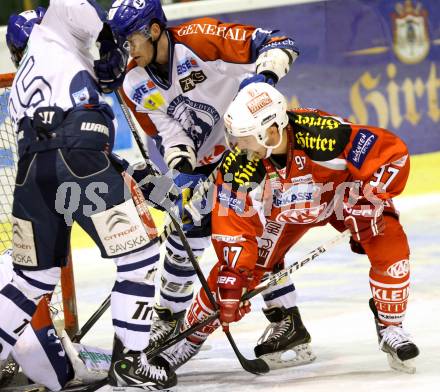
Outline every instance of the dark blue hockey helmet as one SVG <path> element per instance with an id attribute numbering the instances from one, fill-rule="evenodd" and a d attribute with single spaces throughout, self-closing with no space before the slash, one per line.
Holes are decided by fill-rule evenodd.
<path id="1" fill-rule="evenodd" d="M 165 28 L 167 20 L 161 5 L 160 0 L 117 0 L 113 2 L 108 15 L 109 24 L 114 32 L 122 37 L 126 38 L 133 33 L 139 31 L 143 32 L 148 31 L 152 21 L 154 20 Z"/>
<path id="2" fill-rule="evenodd" d="M 26 11 L 19 14 L 12 14 L 9 18 L 7 29 L 6 38 L 7 45 L 11 54 L 11 58 L 15 65 L 18 67 L 20 61 L 24 50 L 27 44 L 30 35 L 35 24 L 39 24 L 43 18 L 46 11 L 45 7 L 39 7 L 34 10 Z"/>

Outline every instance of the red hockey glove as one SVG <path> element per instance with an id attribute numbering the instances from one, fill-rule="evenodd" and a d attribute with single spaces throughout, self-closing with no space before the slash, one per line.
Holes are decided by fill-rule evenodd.
<path id="1" fill-rule="evenodd" d="M 245 314 L 250 312 L 250 301 L 240 302 L 241 297 L 247 290 L 248 285 L 250 281 L 248 271 L 239 272 L 226 266 L 220 266 L 220 270 L 218 274 L 217 283 L 217 300 L 220 307 L 220 320 L 224 331 L 229 331 L 229 323 L 239 321 Z"/>
<path id="2" fill-rule="evenodd" d="M 383 234 L 385 226 L 383 215 L 384 204 L 380 201 L 378 206 L 373 204 L 365 198 L 360 198 L 354 206 L 344 202 L 343 209 L 343 213 L 345 225 L 350 231 L 353 239 L 359 242 L 369 241 L 372 237 Z"/>

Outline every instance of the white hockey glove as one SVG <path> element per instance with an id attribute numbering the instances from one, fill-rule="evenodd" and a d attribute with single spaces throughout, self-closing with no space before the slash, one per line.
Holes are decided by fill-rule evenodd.
<path id="1" fill-rule="evenodd" d="M 111 351 L 93 347 L 87 346 L 80 344 L 72 343 L 67 333 L 63 330 L 61 340 L 66 353 L 73 366 L 74 374 L 74 379 L 70 382 L 80 382 L 86 384 L 105 379 L 108 375 L 111 359 Z"/>
<path id="2" fill-rule="evenodd" d="M 275 86 L 281 78 L 285 76 L 288 72 L 292 63 L 297 58 L 297 53 L 292 50 L 276 48 L 265 51 L 259 55 L 256 61 L 256 74 L 246 78 L 239 84 L 239 91 L 251 83 L 260 83 L 264 82 L 270 84 L 271 86 Z"/>
<path id="3" fill-rule="evenodd" d="M 274 80 L 275 84 L 283 77 L 288 73 L 291 65 L 296 59 L 297 53 L 292 50 L 286 49 L 275 48 L 262 52 L 258 57 L 256 61 L 256 74 L 263 74 L 266 78 L 270 78 Z"/>

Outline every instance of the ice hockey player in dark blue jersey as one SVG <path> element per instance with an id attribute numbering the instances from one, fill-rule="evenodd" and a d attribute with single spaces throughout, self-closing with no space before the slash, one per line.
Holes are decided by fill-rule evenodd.
<path id="1" fill-rule="evenodd" d="M 10 115 L 18 136 L 19 160 L 13 206 L 13 256 L 14 267 L 12 279 L 0 291 L 0 312 L 10 317 L 0 319 L 0 363 L 4 362 L 29 322 L 42 295 L 52 292 L 60 277 L 60 267 L 66 263 L 71 225 L 75 221 L 91 236 L 99 248 L 103 257 L 113 259 L 118 270 L 112 293 L 112 317 L 115 330 L 115 339 L 110 370 L 111 383 L 118 386 L 133 385 L 145 388 L 163 389 L 175 385 L 176 377 L 164 360 L 148 361 L 142 350 L 148 346 L 154 291 L 154 270 L 159 257 L 158 241 L 144 208 L 135 203 L 130 192 L 134 187 L 133 180 L 127 173 L 127 164 L 112 153 L 114 138 L 113 111 L 100 94 L 117 87 L 125 69 L 125 55 L 113 44 L 106 27 L 104 14 L 93 0 L 81 2 L 74 0 L 51 0 L 50 5 L 40 24 L 34 26 L 11 89 L 9 104 Z M 101 59 L 95 62 L 89 50 L 99 37 Z"/>

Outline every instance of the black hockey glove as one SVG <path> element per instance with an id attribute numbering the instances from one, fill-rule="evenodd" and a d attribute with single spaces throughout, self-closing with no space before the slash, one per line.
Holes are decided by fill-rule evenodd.
<path id="1" fill-rule="evenodd" d="M 115 42 L 111 40 L 105 40 L 101 42 L 99 51 L 100 53 L 100 59 L 94 62 L 94 70 L 100 87 L 104 93 L 110 93 L 118 88 L 122 85 L 124 78 L 127 64 L 128 56 L 124 49 L 119 48 Z"/>
<path id="2" fill-rule="evenodd" d="M 136 181 L 146 200 L 156 208 L 162 211 L 170 211 L 174 213 L 177 218 L 180 218 L 184 231 L 190 231 L 195 225 L 199 226 L 201 223 L 202 216 L 197 209 L 199 205 L 202 210 L 206 207 L 206 199 L 199 200 L 195 210 L 191 209 L 188 203 L 191 199 L 195 188 L 206 179 L 206 176 L 199 174 L 192 175 L 179 173 L 173 169 L 162 175 L 152 175 L 144 163 L 138 163 L 133 166 L 131 174 Z"/>
<path id="3" fill-rule="evenodd" d="M 180 144 L 175 146 L 167 148 L 165 152 L 164 157 L 166 163 L 170 169 L 174 169 L 182 173 L 191 174 L 196 166 L 196 154 L 194 150 L 191 146 L 187 145 Z"/>
<path id="4" fill-rule="evenodd" d="M 134 178 L 143 194 L 145 199 L 149 202 L 156 208 L 162 211 L 166 211 L 172 209 L 175 205 L 176 201 L 179 197 L 180 191 L 174 182 L 173 179 L 172 173 L 156 175 L 151 174 L 151 169 L 143 162 L 132 164 L 129 169 L 132 176 Z"/>

